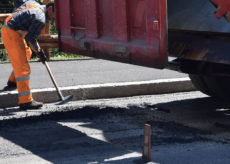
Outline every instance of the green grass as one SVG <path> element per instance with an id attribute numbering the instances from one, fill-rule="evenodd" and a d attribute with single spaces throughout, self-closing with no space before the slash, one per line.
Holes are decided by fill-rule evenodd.
<path id="1" fill-rule="evenodd" d="M 87 59 L 90 57 L 87 57 L 79 55 L 70 54 L 64 53 L 59 53 L 59 52 L 54 54 L 51 48 L 51 55 L 50 60 L 67 60 L 82 59 Z M 6 63 L 10 62 L 9 58 L 7 54 L 6 50 L 0 50 L 0 63 Z M 40 59 L 38 57 L 33 55 L 31 58 L 31 61 L 36 61 Z M 53 50 L 55 50 L 56 53 L 57 51 L 57 49 L 54 49 Z"/>

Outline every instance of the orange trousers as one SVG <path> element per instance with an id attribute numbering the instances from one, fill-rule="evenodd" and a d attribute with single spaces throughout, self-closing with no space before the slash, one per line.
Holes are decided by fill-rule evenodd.
<path id="1" fill-rule="evenodd" d="M 13 71 L 9 78 L 10 82 L 16 82 L 17 84 L 18 96 L 19 100 L 19 104 L 27 103 L 33 101 L 32 94 L 29 86 L 30 80 L 30 74 L 31 72 L 29 63 L 32 53 L 31 49 L 27 46 L 27 44 L 25 40 L 25 36 L 23 36 L 18 32 L 20 31 L 15 31 L 7 28 L 3 25 L 1 34 L 4 45 L 10 59 L 12 67 L 13 67 Z"/>

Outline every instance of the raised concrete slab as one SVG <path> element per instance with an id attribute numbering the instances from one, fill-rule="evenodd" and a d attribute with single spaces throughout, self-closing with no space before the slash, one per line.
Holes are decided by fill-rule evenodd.
<path id="1" fill-rule="evenodd" d="M 49 61 L 49 65 L 56 80 L 64 96 L 70 95 L 74 95 L 74 101 L 78 100 L 107 98 L 124 97 L 141 95 L 162 94 L 166 93 L 190 91 L 196 90 L 192 83 L 189 81 L 188 75 L 168 70 L 160 70 L 121 63 L 95 59 L 91 59 L 87 60 L 57 61 Z M 56 102 L 59 98 L 52 82 L 44 65 L 40 62 L 30 62 L 31 70 L 30 88 L 32 89 L 33 96 L 36 101 L 40 101 L 46 103 L 51 103 Z M 8 79 L 8 77 L 12 70 L 12 67 L 10 63 L 0 64 L 0 89 L 0 108 L 18 106 L 17 90 L 10 91 L 4 88 Z"/>
<path id="2" fill-rule="evenodd" d="M 67 87 L 61 87 L 60 89 L 64 96 L 73 95 L 73 101 L 91 99 L 113 98 L 122 97 L 127 97 L 141 95 L 161 94 L 170 93 L 180 92 L 195 91 L 196 89 L 191 82 L 189 78 L 185 77 L 186 78 L 167 79 L 159 80 L 145 81 L 133 82 L 111 83 L 103 84 L 83 85 Z M 47 103 L 52 103 L 58 101 L 59 99 L 58 95 L 55 88 L 45 88 L 43 89 L 33 89 L 32 91 L 34 100 L 42 102 Z M 18 99 L 16 90 L 12 91 L 4 91 L 0 92 L 0 108 L 4 108 L 16 106 L 18 105 Z"/>

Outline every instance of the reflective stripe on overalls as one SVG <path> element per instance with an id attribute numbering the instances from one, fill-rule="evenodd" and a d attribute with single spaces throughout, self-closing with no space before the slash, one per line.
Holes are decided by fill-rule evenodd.
<path id="1" fill-rule="evenodd" d="M 3 27 L 2 26 L 2 31 L 1 33 L 3 42 L 6 50 L 11 62 L 12 68 L 13 66 L 13 71 L 8 79 L 12 82 L 16 82 L 17 84 L 18 96 L 19 100 L 19 104 L 27 103 L 33 101 L 32 94 L 29 86 L 30 84 L 30 72 L 31 74 L 30 68 L 29 61 L 31 57 L 32 53 L 30 48 L 27 45 L 25 38 L 26 31 L 21 32 L 10 29 L 7 25 L 10 19 L 21 10 L 28 9 L 33 7 L 38 4 L 34 4 L 26 7 L 20 10 L 9 17 L 6 20 Z M 43 12 L 45 15 L 44 11 Z"/>

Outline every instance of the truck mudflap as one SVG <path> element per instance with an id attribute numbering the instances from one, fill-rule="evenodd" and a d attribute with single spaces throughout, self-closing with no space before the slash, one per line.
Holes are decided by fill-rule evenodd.
<path id="1" fill-rule="evenodd" d="M 167 23 L 167 0 L 55 0 L 56 16 L 56 28 L 58 29 L 59 37 L 59 50 L 62 52 L 75 54 L 92 57 L 109 60 L 162 69 L 166 67 L 168 62 L 167 45 L 168 32 Z"/>

